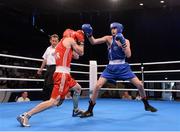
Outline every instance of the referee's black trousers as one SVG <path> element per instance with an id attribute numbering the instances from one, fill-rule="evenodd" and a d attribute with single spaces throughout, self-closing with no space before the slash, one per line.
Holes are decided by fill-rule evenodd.
<path id="1" fill-rule="evenodd" d="M 56 67 L 56 65 L 50 65 L 46 66 L 47 68 L 47 70 L 45 74 L 44 80 L 44 84 L 43 88 L 42 97 L 43 101 L 49 100 L 50 98 L 54 83 L 53 79 L 53 75 L 55 71 Z"/>

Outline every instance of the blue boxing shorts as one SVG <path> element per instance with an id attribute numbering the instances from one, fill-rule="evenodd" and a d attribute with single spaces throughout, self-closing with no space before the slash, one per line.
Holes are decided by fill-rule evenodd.
<path id="1" fill-rule="evenodd" d="M 114 64 L 109 64 L 107 65 L 105 70 L 103 72 L 101 76 L 102 77 L 107 79 L 109 81 L 107 82 L 115 83 L 117 79 L 118 80 L 128 80 L 133 78 L 137 76 L 132 72 L 132 71 L 129 64 L 127 63 L 123 63 L 125 64 L 116 64 L 112 65 Z"/>

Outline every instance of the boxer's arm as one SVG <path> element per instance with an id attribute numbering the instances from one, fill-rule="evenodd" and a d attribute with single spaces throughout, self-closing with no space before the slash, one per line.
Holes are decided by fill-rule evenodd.
<path id="1" fill-rule="evenodd" d="M 100 44 L 107 43 L 107 36 L 106 36 L 99 38 L 95 38 L 92 36 L 90 37 L 88 37 L 88 39 L 92 45 Z"/>
<path id="2" fill-rule="evenodd" d="M 130 58 L 131 56 L 131 50 L 130 45 L 130 41 L 126 39 L 125 42 L 126 40 L 126 47 L 123 48 L 123 50 L 127 58 Z"/>
<path id="3" fill-rule="evenodd" d="M 77 59 L 75 60 L 79 59 L 79 55 L 74 51 L 73 52 L 73 59 Z"/>
<path id="4" fill-rule="evenodd" d="M 79 45 L 76 43 L 77 42 L 72 39 L 71 41 L 71 45 L 73 49 L 79 56 L 83 56 L 84 54 L 84 45 L 82 44 Z"/>
<path id="5" fill-rule="evenodd" d="M 99 44 L 107 43 L 107 36 L 106 36 L 99 38 L 95 39 L 93 36 L 93 29 L 90 24 L 83 24 L 82 27 L 82 29 L 86 35 L 88 39 L 92 45 Z"/>

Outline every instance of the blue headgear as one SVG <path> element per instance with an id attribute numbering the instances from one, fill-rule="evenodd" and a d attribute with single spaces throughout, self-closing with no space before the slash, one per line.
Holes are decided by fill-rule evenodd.
<path id="1" fill-rule="evenodd" d="M 117 22 L 114 22 L 110 24 L 110 29 L 115 28 L 117 29 L 117 33 L 122 33 L 124 27 L 123 26 L 123 25 Z"/>

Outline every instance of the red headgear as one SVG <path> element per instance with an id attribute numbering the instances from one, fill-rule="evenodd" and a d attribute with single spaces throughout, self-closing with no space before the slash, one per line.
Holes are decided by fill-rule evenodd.
<path id="1" fill-rule="evenodd" d="M 72 37 L 72 36 L 75 31 L 71 29 L 66 29 L 63 34 L 63 37 Z"/>

